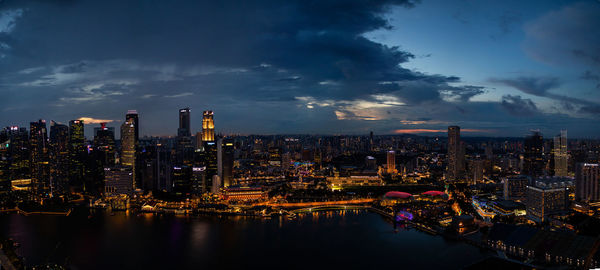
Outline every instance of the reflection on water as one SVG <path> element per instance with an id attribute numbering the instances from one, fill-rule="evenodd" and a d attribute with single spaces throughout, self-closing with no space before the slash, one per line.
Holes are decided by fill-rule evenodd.
<path id="1" fill-rule="evenodd" d="M 12 237 L 21 244 L 18 251 L 30 265 L 48 262 L 65 263 L 76 269 L 152 268 L 189 269 L 201 267 L 212 268 L 318 268 L 331 267 L 352 269 L 382 267 L 397 268 L 400 260 L 404 269 L 426 269 L 435 268 L 456 269 L 488 255 L 478 249 L 463 243 L 452 242 L 414 230 L 405 230 L 395 233 L 391 221 L 365 210 L 340 210 L 335 211 L 316 211 L 299 214 L 294 220 L 279 216 L 271 218 L 202 216 L 198 217 L 145 214 L 133 214 L 118 212 L 112 216 L 103 212 L 89 213 L 76 213 L 68 217 L 4 215 L 0 216 L 0 232 L 6 237 Z"/>

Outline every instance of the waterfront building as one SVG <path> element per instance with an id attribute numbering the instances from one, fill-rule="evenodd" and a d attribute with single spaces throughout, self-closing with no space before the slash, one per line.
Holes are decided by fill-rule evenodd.
<path id="1" fill-rule="evenodd" d="M 260 187 L 241 187 L 231 188 L 225 188 L 222 195 L 224 200 L 229 201 L 254 201 L 263 200 L 268 198 L 268 193 Z"/>
<path id="2" fill-rule="evenodd" d="M 600 201 L 600 164 L 594 163 L 578 163 L 576 167 L 575 188 L 575 200 L 579 201 L 588 202 L 595 202 Z"/>
<path id="3" fill-rule="evenodd" d="M 95 155 L 100 159 L 99 161 L 102 167 L 111 167 L 115 165 L 115 148 L 114 127 L 107 127 L 105 123 L 100 123 L 101 127 L 94 127 L 94 139 L 93 143 L 95 151 L 99 154 Z"/>
<path id="4" fill-rule="evenodd" d="M 128 195 L 132 195 L 134 190 L 133 181 L 133 174 L 132 169 L 130 166 L 120 167 L 104 168 L 104 196 Z"/>

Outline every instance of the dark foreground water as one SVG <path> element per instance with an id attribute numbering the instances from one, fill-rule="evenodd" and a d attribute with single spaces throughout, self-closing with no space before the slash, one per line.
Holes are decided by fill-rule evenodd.
<path id="1" fill-rule="evenodd" d="M 401 230 L 395 233 L 390 222 L 377 214 L 364 211 L 346 211 L 342 212 L 323 212 L 304 215 L 294 220 L 282 218 L 264 219 L 244 217 L 196 217 L 117 214 L 113 216 L 100 212 L 89 219 L 87 213 L 74 214 L 68 217 L 46 216 L 24 216 L 13 214 L 0 216 L 0 231 L 3 237 L 11 237 L 19 243 L 18 253 L 25 257 L 28 265 L 50 262 L 65 263 L 74 269 L 139 269 L 143 268 L 160 269 L 275 269 L 371 269 L 382 267 L 386 269 L 457 269 L 490 255 L 477 248 L 461 242 L 450 241 L 415 230 Z"/>

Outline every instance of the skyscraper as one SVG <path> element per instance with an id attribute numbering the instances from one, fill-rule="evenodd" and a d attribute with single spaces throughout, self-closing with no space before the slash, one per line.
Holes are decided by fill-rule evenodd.
<path id="1" fill-rule="evenodd" d="M 387 168 L 386 172 L 389 174 L 393 174 L 394 173 L 396 168 L 395 161 L 395 151 L 388 151 L 387 154 Z"/>
<path id="2" fill-rule="evenodd" d="M 179 110 L 179 124 L 178 133 L 177 131 L 178 136 L 185 136 L 189 137 L 191 136 L 190 117 L 190 109 L 188 108 L 184 108 Z"/>
<path id="3" fill-rule="evenodd" d="M 527 175 L 534 177 L 532 178 L 538 177 L 543 175 L 544 164 L 543 153 L 543 137 L 539 131 L 533 131 L 533 133 L 525 139 L 524 148 L 523 173 Z"/>
<path id="4" fill-rule="evenodd" d="M 84 166 L 83 164 L 85 157 L 85 145 L 84 128 L 84 124 L 83 120 L 71 120 L 69 123 L 69 181 L 71 185 L 76 186 L 81 186 L 83 183 Z"/>
<path id="5" fill-rule="evenodd" d="M 465 163 L 463 144 L 461 143 L 460 136 L 460 126 L 448 126 L 448 161 L 447 176 L 448 180 L 454 181 L 459 180 L 462 175 L 464 171 Z"/>
<path id="6" fill-rule="evenodd" d="M 575 199 L 578 201 L 592 202 L 600 200 L 600 165 L 596 163 L 578 163 L 576 168 L 575 187 Z"/>
<path id="7" fill-rule="evenodd" d="M 45 120 L 40 119 L 36 122 L 30 122 L 30 133 L 29 140 L 31 152 L 30 157 L 30 163 L 32 182 L 32 186 L 35 193 L 42 194 L 50 192 L 50 177 L 49 156 L 49 152 L 46 123 Z"/>
<path id="8" fill-rule="evenodd" d="M 115 147 L 114 128 L 106 127 L 106 123 L 101 123 L 101 127 L 97 128 L 94 128 L 94 139 L 93 143 L 95 151 L 99 153 L 96 157 L 100 159 L 101 165 L 102 168 L 107 167 L 111 167 L 115 165 Z"/>
<path id="9" fill-rule="evenodd" d="M 213 111 L 205 111 L 203 112 L 202 131 L 202 141 L 205 142 L 211 141 L 215 141 L 214 128 L 214 126 Z"/>
<path id="10" fill-rule="evenodd" d="M 134 190 L 136 187 L 136 173 L 135 168 L 136 162 L 136 131 L 137 114 L 132 114 L 132 111 L 129 111 L 126 117 L 126 121 L 121 125 L 121 152 L 120 163 L 124 166 L 131 167 L 132 171 Z"/>
<path id="11" fill-rule="evenodd" d="M 233 176 L 234 154 L 234 145 L 232 140 L 230 139 L 219 138 L 217 141 L 217 151 L 218 175 L 223 185 L 223 187 L 227 188 L 233 184 Z"/>
<path id="12" fill-rule="evenodd" d="M 568 169 L 567 164 L 568 160 L 567 149 L 567 130 L 561 130 L 560 134 L 554 138 L 553 142 L 554 142 L 553 146 L 554 166 L 554 176 L 568 176 Z"/>
<path id="13" fill-rule="evenodd" d="M 132 122 L 134 125 L 134 141 L 136 146 L 137 146 L 139 139 L 139 119 L 138 112 L 135 110 L 128 110 L 127 114 L 126 115 L 126 121 Z"/>
<path id="14" fill-rule="evenodd" d="M 50 148 L 50 153 L 51 171 L 50 175 L 52 184 L 60 191 L 65 191 L 68 187 L 69 163 L 69 128 L 68 126 L 51 121 L 50 128 L 50 138 L 49 142 Z"/>

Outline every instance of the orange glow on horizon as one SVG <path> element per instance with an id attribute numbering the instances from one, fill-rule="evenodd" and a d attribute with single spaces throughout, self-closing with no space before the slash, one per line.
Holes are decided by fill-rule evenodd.
<path id="1" fill-rule="evenodd" d="M 398 129 L 393 131 L 396 134 L 404 134 L 423 133 L 445 133 L 448 131 L 445 129 Z M 485 133 L 489 133 L 494 132 L 494 130 L 482 129 L 462 129 L 459 131 L 464 132 Z"/>

